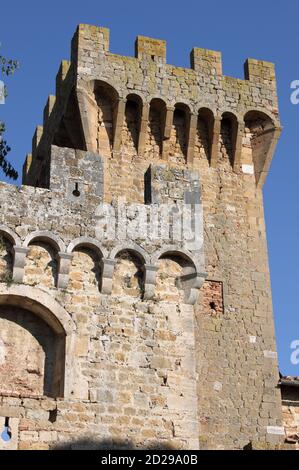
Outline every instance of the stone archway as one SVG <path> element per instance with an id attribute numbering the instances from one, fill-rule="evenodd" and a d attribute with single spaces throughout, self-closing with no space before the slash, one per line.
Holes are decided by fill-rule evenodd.
<path id="1" fill-rule="evenodd" d="M 71 318 L 61 305 L 48 294 L 40 289 L 21 286 L 8 286 L 0 284 L 0 372 L 2 393 L 9 394 L 13 392 L 22 395 L 46 395 L 58 397 L 66 397 L 72 395 L 73 382 L 72 377 L 73 369 L 72 365 L 73 359 L 73 338 L 75 326 Z"/>

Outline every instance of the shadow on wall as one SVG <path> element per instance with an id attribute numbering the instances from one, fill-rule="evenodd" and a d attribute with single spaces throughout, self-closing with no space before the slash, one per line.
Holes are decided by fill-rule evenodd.
<path id="1" fill-rule="evenodd" d="M 146 446 L 136 446 L 131 441 L 119 440 L 115 440 L 112 442 L 108 440 L 95 440 L 86 438 L 88 439 L 80 439 L 65 443 L 55 444 L 49 449 L 54 451 L 65 450 L 106 450 L 113 451 L 126 450 L 130 451 L 135 450 L 142 450 L 155 451 L 159 450 L 163 451 L 189 451 L 186 449 L 180 449 L 165 442 L 160 442 L 154 441 L 150 444 Z M 279 444 L 273 446 L 269 443 L 261 442 L 251 442 L 251 441 L 242 448 L 237 447 L 229 450 L 249 451 L 247 450 L 278 450 L 282 448 Z M 212 450 L 212 449 L 201 444 L 200 450 Z"/>
<path id="2" fill-rule="evenodd" d="M 62 443 L 51 446 L 50 450 L 177 450 L 168 443 L 158 442 L 155 441 L 147 446 L 138 446 L 134 445 L 131 441 L 119 440 L 115 440 L 112 442 L 109 440 L 95 440 L 89 438 L 74 440 L 70 442 Z"/>

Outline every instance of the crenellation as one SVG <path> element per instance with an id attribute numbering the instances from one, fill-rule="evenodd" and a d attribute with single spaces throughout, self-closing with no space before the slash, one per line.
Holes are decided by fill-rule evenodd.
<path id="1" fill-rule="evenodd" d="M 145 144 L 150 112 L 149 106 L 153 99 L 161 99 L 169 110 L 164 125 L 163 159 L 168 160 L 170 131 L 174 117 L 170 111 L 181 103 L 188 107 L 192 117 L 192 126 L 190 127 L 190 115 L 185 123 L 187 136 L 185 163 L 191 166 L 193 161 L 195 125 L 196 117 L 202 108 L 208 108 L 214 115 L 215 127 L 212 131 L 217 141 L 219 134 L 217 121 L 225 113 L 233 114 L 242 128 L 245 114 L 252 109 L 268 115 L 274 129 L 279 128 L 275 82 L 275 73 L 273 63 L 248 59 L 245 65 L 245 80 L 223 76 L 221 69 L 221 54 L 216 51 L 210 51 L 206 49 L 194 48 L 191 54 L 192 69 L 177 67 L 164 63 L 166 47 L 165 41 L 139 36 L 136 41 L 136 58 L 124 57 L 109 53 L 109 29 L 80 24 L 74 37 L 72 51 L 72 62 L 63 61 L 57 77 L 56 96 L 60 101 L 64 97 L 65 103 L 59 107 L 49 129 L 45 132 L 46 138 L 42 138 L 40 154 L 45 161 L 49 158 L 49 144 L 62 141 L 62 147 L 70 140 L 69 146 L 94 151 L 99 150 L 96 143 L 96 118 L 87 124 L 87 113 L 96 113 L 96 99 L 92 85 L 100 81 L 114 91 L 113 120 L 113 136 L 109 136 L 110 142 L 104 153 L 108 158 L 112 153 L 112 147 L 115 155 L 120 151 L 120 134 L 124 121 L 124 106 L 133 90 L 140 98 L 142 104 L 139 108 L 139 120 L 137 153 L 141 156 L 146 151 Z M 69 119 L 64 119 L 58 130 L 61 114 L 71 113 L 79 105 L 81 123 L 69 123 Z M 233 167 L 234 171 L 239 171 L 239 157 L 240 151 L 238 147 Z M 37 162 L 33 167 L 32 173 L 41 173 L 41 164 Z M 261 171 L 266 174 L 270 155 Z M 254 172 L 259 185 L 260 169 Z M 77 88 L 74 97 L 70 95 L 71 87 Z M 232 138 L 239 142 L 243 138 L 241 134 Z M 210 166 L 215 165 L 214 154 Z M 33 180 L 35 175 L 29 176 L 28 181 Z M 75 74 L 69 73 L 70 69 L 76 70 Z M 178 159 L 179 165 L 184 162 Z M 157 62 L 156 58 L 164 60 Z"/>
<path id="2" fill-rule="evenodd" d="M 61 99 L 61 95 L 63 94 L 63 88 L 64 82 L 69 72 L 71 66 L 71 62 L 67 60 L 62 60 L 57 74 L 56 77 L 56 97 Z"/>
<path id="3" fill-rule="evenodd" d="M 28 172 L 29 173 L 32 162 L 32 154 L 27 154 L 23 165 L 22 172 L 22 179 L 24 182 L 27 177 Z"/>
<path id="4" fill-rule="evenodd" d="M 82 49 L 88 51 L 89 56 L 91 59 L 91 61 L 96 57 L 102 52 L 109 52 L 110 29 L 106 28 L 84 24 L 79 24 L 72 40 L 71 55 L 71 59 L 75 62 L 79 59 L 80 62 L 80 53 Z"/>
<path id="5" fill-rule="evenodd" d="M 162 62 L 159 61 L 159 63 L 165 63 L 166 59 L 166 41 L 162 40 L 155 39 L 142 36 L 137 36 L 135 44 L 135 57 L 140 60 L 150 60 L 154 62 L 158 59 L 161 59 Z"/>
<path id="6" fill-rule="evenodd" d="M 190 55 L 191 67 L 193 69 L 199 73 L 208 75 L 209 74 L 222 76 L 222 59 L 221 52 L 217 51 L 208 50 L 208 49 L 197 48 L 193 48 Z"/>
<path id="7" fill-rule="evenodd" d="M 36 128 L 32 141 L 32 153 L 36 158 L 37 152 L 37 150 L 41 139 L 43 135 L 43 126 L 39 125 Z"/>
<path id="8" fill-rule="evenodd" d="M 273 63 L 265 61 L 253 59 L 247 59 L 244 65 L 244 69 L 245 79 L 254 82 L 261 83 L 262 85 L 266 85 L 270 87 L 275 87 L 276 84 L 275 67 Z"/>
<path id="9" fill-rule="evenodd" d="M 56 97 L 55 95 L 49 95 L 46 105 L 44 109 L 43 120 L 43 127 L 46 127 L 48 120 L 52 112 L 54 105 L 55 105 Z"/>

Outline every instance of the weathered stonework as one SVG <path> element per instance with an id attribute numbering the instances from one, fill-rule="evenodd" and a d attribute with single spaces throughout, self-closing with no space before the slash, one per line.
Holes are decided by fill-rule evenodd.
<path id="1" fill-rule="evenodd" d="M 10 448 L 27 449 L 117 447 L 196 449 L 241 449 L 253 442 L 265 447 L 277 445 L 283 440 L 282 419 L 263 208 L 262 189 L 280 131 L 273 64 L 249 59 L 245 67 L 245 80 L 223 76 L 220 53 L 197 48 L 192 51 L 190 69 L 166 65 L 166 45 L 164 41 L 141 37 L 136 40 L 136 57 L 123 57 L 109 53 L 109 30 L 80 24 L 72 42 L 71 62 L 63 61 L 56 79 L 56 97 L 50 96 L 44 111 L 44 123 L 35 132 L 31 154 L 27 156 L 23 170 L 23 184 L 20 188 L 0 183 L 0 326 L 5 333 L 0 335 L 0 424 L 15 419 Z M 188 207 L 191 225 L 196 230 L 203 224 L 203 238 L 188 241 L 179 238 L 179 210 Z M 141 209 L 146 220 L 158 213 L 161 231 L 155 235 L 147 225 L 139 233 L 135 215 Z M 159 211 L 164 205 L 172 207 L 167 237 L 160 234 L 168 226 L 165 214 Z M 104 208 L 114 213 L 105 224 Z M 125 201 L 117 212 L 120 197 Z"/>

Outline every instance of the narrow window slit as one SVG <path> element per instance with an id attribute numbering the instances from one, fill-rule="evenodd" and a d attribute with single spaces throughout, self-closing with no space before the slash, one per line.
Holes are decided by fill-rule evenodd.
<path id="1" fill-rule="evenodd" d="M 79 187 L 79 186 L 77 182 L 75 184 L 75 188 L 72 194 L 76 197 L 79 197 L 81 193 L 80 194 Z"/>

